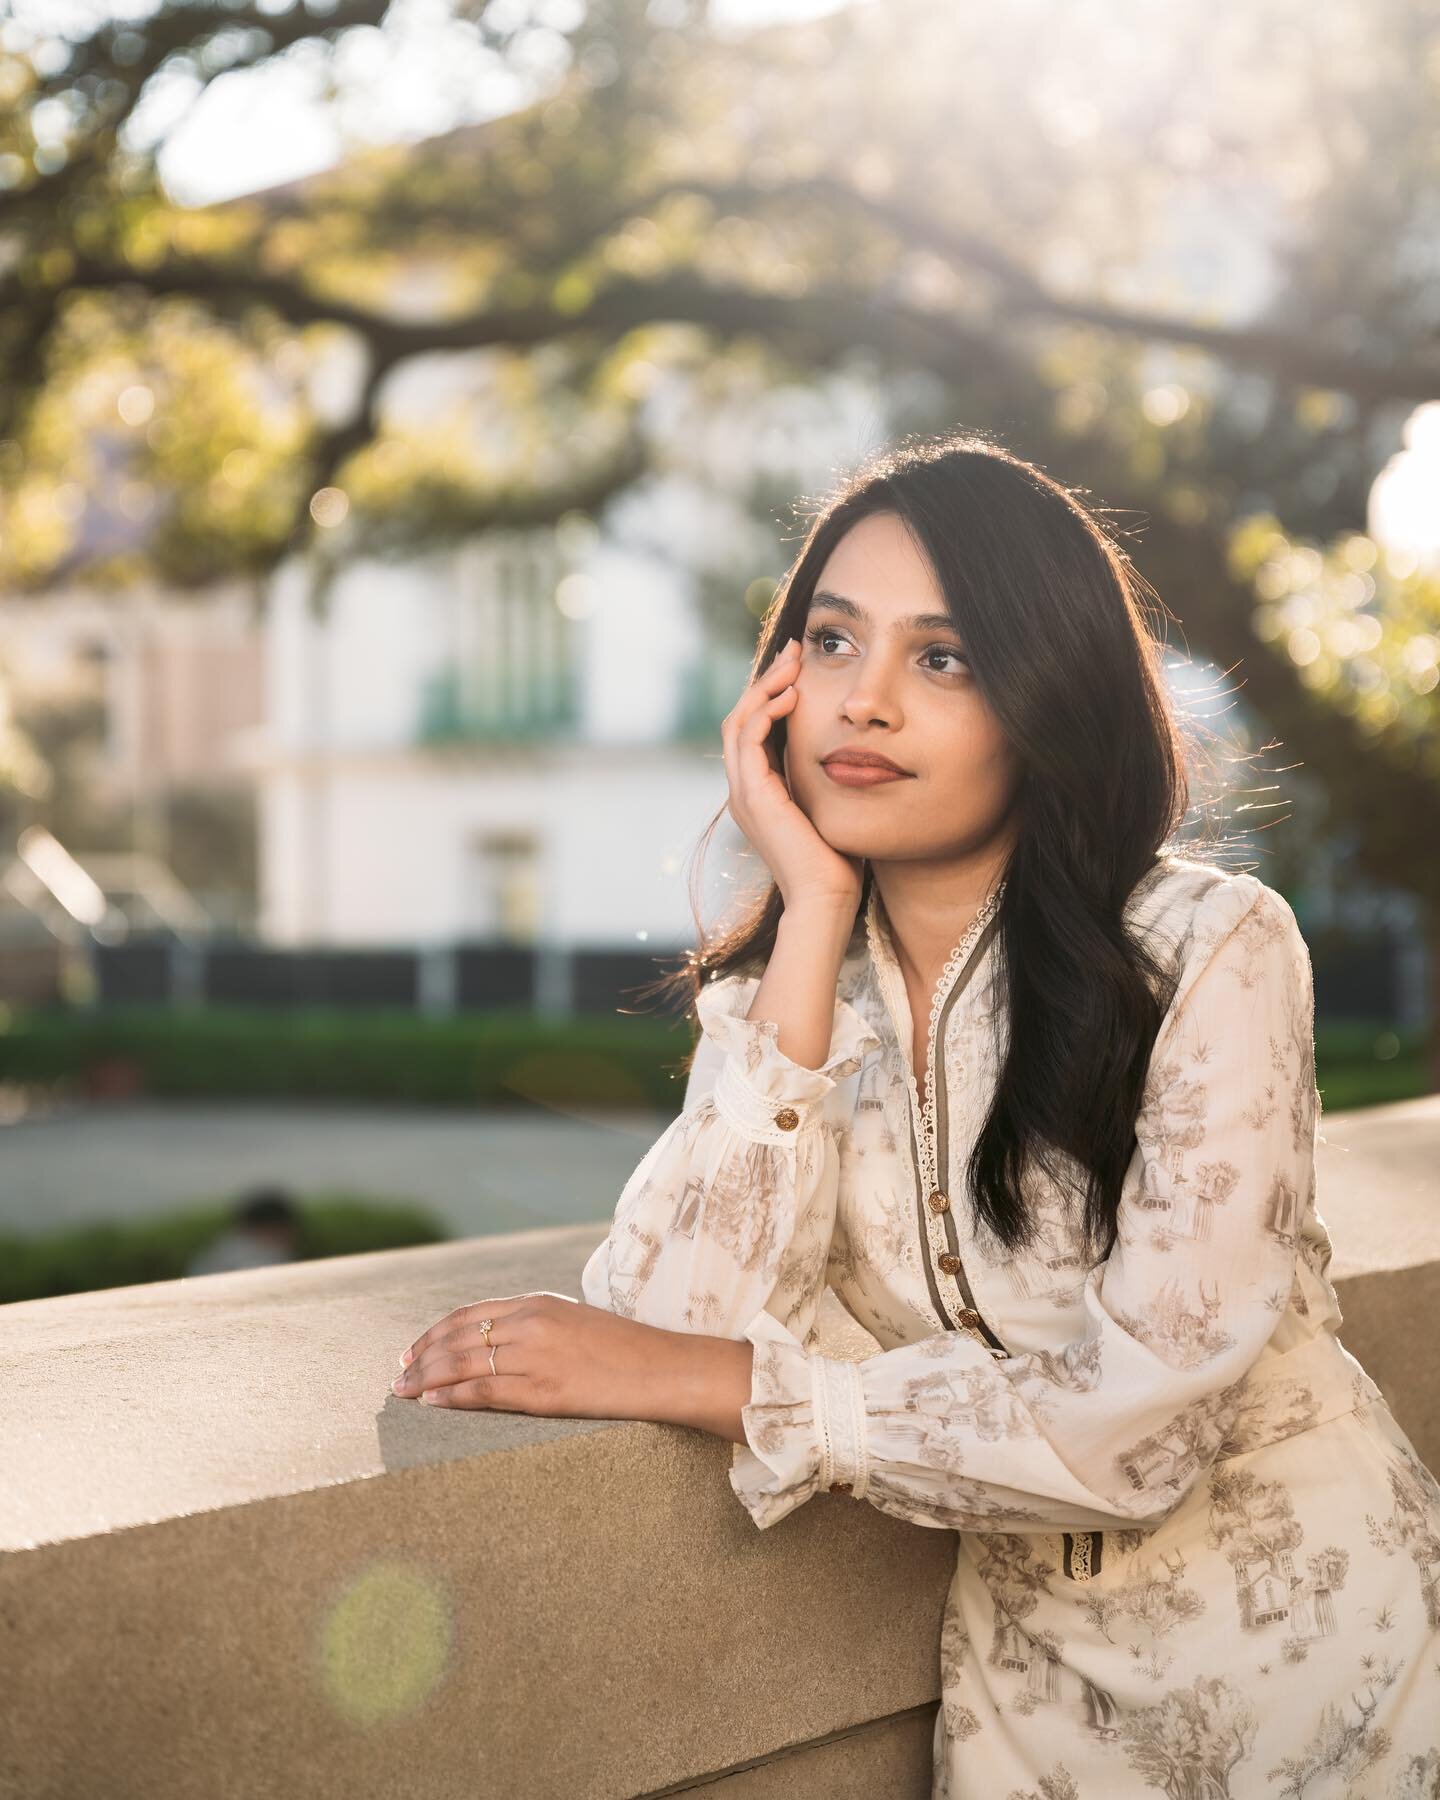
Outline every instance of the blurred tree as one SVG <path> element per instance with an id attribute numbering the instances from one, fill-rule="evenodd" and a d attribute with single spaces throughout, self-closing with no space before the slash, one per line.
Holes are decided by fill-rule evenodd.
<path id="1" fill-rule="evenodd" d="M 96 692 L 77 691 L 63 696 L 48 694 L 13 705 L 9 723 L 28 753 L 20 765 L 0 770 L 0 836 L 9 845 L 26 825 L 37 822 L 43 812 L 45 826 L 63 840 L 90 837 L 94 814 L 89 797 L 93 787 L 94 764 L 103 742 L 104 705 Z M 112 848 L 111 842 L 100 840 L 95 847 Z"/>
<path id="2" fill-rule="evenodd" d="M 336 172 L 221 205 L 184 209 L 167 198 L 136 122 L 166 81 L 200 94 L 218 75 L 391 33 L 403 0 L 172 0 L 81 38 L 6 26 L 0 39 L 0 557 L 8 581 L 41 587 L 77 570 L 121 585 L 145 567 L 180 585 L 317 546 L 329 556 L 589 513 L 677 451 L 645 416 L 658 371 L 677 368 L 731 393 L 855 367 L 914 393 L 916 422 L 984 428 L 1080 490 L 1128 501 L 1137 563 L 1186 627 L 1188 646 L 1234 676 L 1290 759 L 1319 779 L 1365 873 L 1425 896 L 1440 945 L 1440 859 L 1416 853 L 1440 834 L 1440 575 L 1411 553 L 1383 550 L 1365 534 L 1367 494 L 1416 407 L 1440 392 L 1434 245 L 1440 26 L 1432 3 L 1337 0 L 1320 31 L 1304 0 L 1185 0 L 1158 13 L 1143 0 L 1018 0 L 1001 10 L 893 0 L 745 33 L 722 29 L 703 0 L 452 0 L 450 28 L 529 88 L 531 102 L 483 125 L 347 158 Z M 770 566 L 715 571 L 703 593 L 729 595 L 730 630 L 752 633 Z M 428 406 L 406 405 L 406 384 L 429 373 Z"/>

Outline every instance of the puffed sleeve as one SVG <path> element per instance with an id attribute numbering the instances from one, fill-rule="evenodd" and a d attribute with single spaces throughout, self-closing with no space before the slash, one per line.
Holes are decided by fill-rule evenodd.
<path id="1" fill-rule="evenodd" d="M 818 1069 L 797 1064 L 780 1049 L 777 1022 L 747 1019 L 760 977 L 733 975 L 703 986 L 696 1000 L 701 1036 L 682 1112 L 647 1152 L 623 1189 L 608 1236 L 588 1259 L 580 1282 L 584 1301 L 659 1327 L 738 1339 L 765 1308 L 803 1343 L 811 1333 L 823 1286 L 835 1215 L 841 1106 L 829 1098 L 881 1041 L 850 1002 L 836 996 L 829 1051 Z"/>
<path id="2" fill-rule="evenodd" d="M 819 1489 L 839 1480 L 881 1510 L 923 1525 L 963 1530 L 1152 1527 L 1169 1515 L 1213 1461 L 1237 1415 L 1245 1379 L 1276 1327 L 1292 1289 L 1298 1224 L 1312 1198 L 1319 1099 L 1314 1080 L 1313 993 L 1309 953 L 1287 902 L 1252 876 L 1218 881 L 1196 907 L 1173 1000 L 1153 1047 L 1136 1128 L 1137 1147 L 1123 1182 L 1116 1245 L 1090 1272 L 1083 1290 L 1085 1330 L 1060 1350 L 998 1357 L 970 1334 L 947 1331 L 852 1364 L 812 1353 L 773 1316 L 759 1315 L 745 1334 L 755 1347 L 750 1401 L 740 1414 L 747 1438 L 732 1457 L 731 1485 L 760 1528 L 770 1527 Z"/>

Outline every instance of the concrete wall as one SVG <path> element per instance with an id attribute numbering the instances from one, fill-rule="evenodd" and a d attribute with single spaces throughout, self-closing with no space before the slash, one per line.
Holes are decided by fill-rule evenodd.
<path id="1" fill-rule="evenodd" d="M 390 1394 L 400 1348 L 457 1303 L 539 1287 L 578 1294 L 580 1268 L 606 1227 L 580 1226 L 74 1296 L 0 1309 L 0 1796 L 5 1800 L 309 1800 L 506 1795 L 508 1800 L 607 1800 L 704 1787 L 745 1800 L 928 1800 L 938 1688 L 938 1637 L 955 1538 L 822 1493 L 771 1532 L 759 1533 L 728 1487 L 729 1442 L 677 1426 L 431 1410 Z M 1436 1338 L 1411 1326 L 1440 1305 L 1440 1261 L 1344 1280 L 1345 1340 L 1379 1382 L 1428 1463 L 1440 1461 Z M 827 1300 L 823 1329 L 829 1354 L 867 1355 L 872 1343 Z"/>

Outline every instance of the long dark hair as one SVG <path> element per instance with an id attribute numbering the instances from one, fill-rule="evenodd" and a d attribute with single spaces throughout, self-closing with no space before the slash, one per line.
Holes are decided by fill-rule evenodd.
<path id="1" fill-rule="evenodd" d="M 908 438 L 866 460 L 815 513 L 802 546 L 763 621 L 750 678 L 760 675 L 789 637 L 801 635 L 818 576 L 837 543 L 861 519 L 878 511 L 898 514 L 927 556 L 980 688 L 1021 763 L 1017 828 L 997 924 L 996 952 L 1007 1004 L 997 1010 L 999 1072 L 992 1102 L 969 1159 L 967 1176 L 977 1214 L 1007 1249 L 1031 1241 L 1023 1184 L 1032 1165 L 1084 1202 L 1083 1230 L 1093 1253 L 1109 1254 L 1151 1049 L 1174 990 L 1174 972 L 1127 930 L 1121 916 L 1129 897 L 1185 819 L 1189 800 L 1186 748 L 1160 668 L 1164 642 L 1151 620 L 1170 615 L 1091 504 L 983 433 Z M 645 991 L 694 1003 L 703 982 L 732 972 L 760 974 L 773 951 L 784 902 L 774 882 L 736 921 L 706 934 L 695 906 L 700 945 Z M 874 871 L 866 862 L 859 918 L 868 902 Z M 701 838 L 702 851 L 727 809 L 722 806 Z M 783 751 L 786 720 L 770 728 Z"/>

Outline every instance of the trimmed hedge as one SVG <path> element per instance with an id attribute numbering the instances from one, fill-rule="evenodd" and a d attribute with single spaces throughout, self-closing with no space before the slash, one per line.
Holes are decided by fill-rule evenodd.
<path id="1" fill-rule="evenodd" d="M 233 1202 L 216 1201 L 162 1216 L 75 1226 L 37 1237 L 0 1236 L 0 1305 L 106 1288 L 183 1278 L 193 1257 L 233 1224 Z M 295 1199 L 300 1222 L 297 1261 L 385 1250 L 444 1241 L 451 1235 L 430 1212 L 406 1200 L 378 1201 L 341 1192 L 320 1192 Z"/>
<path id="2" fill-rule="evenodd" d="M 693 1036 L 685 1019 L 648 1015 L 542 1020 L 518 1010 L 432 1020 L 401 1010 L 351 1012 L 307 1010 L 281 1014 L 259 1009 L 211 1008 L 193 1011 L 146 1007 L 0 1014 L 0 1081 L 55 1084 L 98 1097 L 331 1099 L 419 1104 L 623 1107 L 673 1114 L 684 1095 L 684 1068 Z M 1318 1080 L 1326 1108 L 1334 1110 L 1413 1097 L 1430 1091 L 1425 1041 L 1419 1033 L 1394 1036 L 1384 1024 L 1322 1024 L 1317 1033 Z"/>
<path id="3" fill-rule="evenodd" d="M 209 1008 L 193 1011 L 139 1006 L 83 1012 L 54 1011 L 14 1012 L 0 1029 L 0 1080 L 71 1084 L 98 1096 L 140 1093 L 160 1098 L 332 1098 L 442 1104 L 522 1105 L 525 1101 L 673 1111 L 692 1037 L 684 1020 L 651 1016 L 543 1020 L 518 1010 L 432 1020 L 407 1011 L 302 1010 L 283 1014 L 248 1008 Z"/>
<path id="4" fill-rule="evenodd" d="M 1323 1111 L 1338 1111 L 1420 1097 L 1434 1091 L 1429 1044 L 1425 1034 L 1418 1032 L 1401 1033 L 1382 1023 L 1348 1022 L 1318 1025 L 1316 1035 L 1317 1084 L 1321 1092 Z"/>

